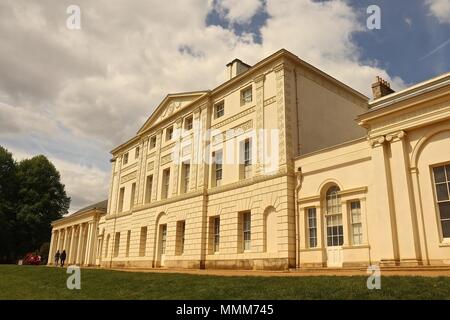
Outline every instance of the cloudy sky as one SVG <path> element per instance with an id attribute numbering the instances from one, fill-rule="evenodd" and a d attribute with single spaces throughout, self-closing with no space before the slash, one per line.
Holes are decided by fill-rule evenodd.
<path id="1" fill-rule="evenodd" d="M 224 80 L 225 64 L 237 57 L 251 65 L 281 48 L 285 48 L 340 80 L 369 96 L 370 83 L 376 75 L 384 76 L 397 90 L 450 70 L 450 0 L 398 0 L 394 1 L 358 0 L 339 1 L 289 0 L 177 0 L 164 1 L 52 0 L 1 0 L 0 5 L 0 144 L 10 150 L 18 160 L 43 153 L 57 166 L 72 202 L 70 211 L 106 198 L 110 175 L 109 152 L 113 147 L 132 137 L 167 93 L 214 88 Z M 381 8 L 381 30 L 369 30 L 366 26 L 367 8 L 372 3 Z M 74 4 L 81 8 L 81 30 L 67 29 L 67 7 Z"/>

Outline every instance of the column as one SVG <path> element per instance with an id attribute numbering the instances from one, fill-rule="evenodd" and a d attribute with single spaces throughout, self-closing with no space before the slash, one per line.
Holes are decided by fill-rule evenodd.
<path id="1" fill-rule="evenodd" d="M 414 193 L 415 205 L 419 223 L 419 227 L 418 229 L 419 233 L 419 237 L 422 255 L 422 259 L 426 261 L 423 261 L 428 265 L 430 264 L 429 259 L 428 249 L 427 238 L 423 213 L 421 195 L 419 185 L 419 175 L 417 167 L 411 167 L 410 170 L 412 178 L 413 189 Z"/>
<path id="2" fill-rule="evenodd" d="M 55 236 L 55 232 L 56 231 L 52 230 L 51 235 L 51 239 L 49 249 L 47 265 L 51 265 L 54 261 L 54 253 Z"/>
<path id="3" fill-rule="evenodd" d="M 87 234 L 86 244 L 85 253 L 84 265 L 89 265 L 91 264 L 90 257 L 91 256 L 90 254 L 92 247 L 91 249 L 92 231 L 92 222 L 90 222 L 88 223 Z"/>
<path id="4" fill-rule="evenodd" d="M 56 229 L 57 235 L 56 241 L 55 254 L 58 249 L 59 251 L 60 246 L 61 236 L 61 231 L 59 228 L 57 231 Z"/>
<path id="5" fill-rule="evenodd" d="M 194 129 L 192 141 L 191 163 L 190 168 L 191 173 L 190 178 L 190 190 L 194 190 L 197 189 L 197 179 L 199 164 L 204 162 L 200 157 L 201 156 L 199 153 L 201 144 L 205 137 L 202 137 L 202 133 L 203 133 L 200 116 L 200 108 L 193 111 L 193 129 Z"/>
<path id="6" fill-rule="evenodd" d="M 373 182 L 375 193 L 376 210 L 375 215 L 370 216 L 371 221 L 369 222 L 373 227 L 374 230 L 380 231 L 373 236 L 371 246 L 375 261 L 379 261 L 384 264 L 394 264 L 398 257 L 398 249 L 396 228 L 394 207 L 392 202 L 391 195 L 390 175 L 389 164 L 385 152 L 385 138 L 382 136 L 371 140 L 373 173 L 374 180 Z"/>
<path id="7" fill-rule="evenodd" d="M 417 265 L 419 260 L 421 260 L 420 246 L 418 236 L 416 215 L 412 192 L 411 182 L 407 168 L 409 168 L 407 157 L 405 155 L 405 144 L 406 134 L 402 131 L 386 136 L 387 141 L 390 141 L 391 155 L 391 171 L 396 220 L 398 237 L 399 253 L 400 263 Z"/>
<path id="8" fill-rule="evenodd" d="M 64 230 L 64 240 L 62 250 L 66 250 L 66 254 L 67 253 L 66 246 L 67 246 L 68 238 L 68 229 L 67 226 Z"/>
<path id="9" fill-rule="evenodd" d="M 289 94 L 286 89 L 286 83 L 285 78 L 288 72 L 284 63 L 274 67 L 274 69 L 276 80 L 276 90 L 277 112 L 277 118 L 279 133 L 279 145 L 278 149 L 279 153 L 279 162 L 278 164 L 281 169 L 285 168 L 287 170 L 288 165 L 292 162 L 290 157 L 291 151 L 291 147 L 287 148 L 287 146 L 292 146 L 288 138 L 290 133 L 288 131 L 289 124 L 287 121 L 287 115 L 290 110 L 289 103 Z"/>
<path id="10" fill-rule="evenodd" d="M 156 134 L 156 152 L 155 156 L 154 165 L 155 171 L 154 169 L 153 179 L 151 200 L 152 202 L 157 200 L 158 189 L 159 173 L 160 169 L 159 167 L 161 150 L 162 138 L 162 130 L 159 130 Z"/>
<path id="11" fill-rule="evenodd" d="M 140 167 L 140 171 L 139 180 L 137 186 L 137 191 L 136 193 L 138 197 L 136 202 L 139 206 L 140 205 L 144 203 L 144 199 L 145 189 L 144 189 L 147 173 L 147 161 L 148 145 L 149 137 L 148 137 L 143 141 L 141 143 L 141 149 L 140 158 L 138 166 Z"/>
<path id="12" fill-rule="evenodd" d="M 257 155 L 256 160 L 255 175 L 259 175 L 264 172 L 264 154 L 265 156 L 264 149 L 265 147 L 264 140 L 264 81 L 265 75 L 261 74 L 254 78 L 255 87 L 256 95 L 255 119 L 256 139 L 256 153 Z"/>
<path id="13" fill-rule="evenodd" d="M 68 252 L 68 264 L 71 263 L 73 263 L 73 258 L 72 260 L 73 255 L 73 251 L 72 253 L 73 248 L 74 236 L 74 226 L 71 226 L 70 229 L 70 242 Z"/>
<path id="14" fill-rule="evenodd" d="M 178 194 L 179 169 L 181 166 L 180 160 L 181 150 L 181 135 L 182 119 L 177 119 L 174 125 L 174 140 L 176 140 L 176 144 L 172 151 L 173 170 L 172 187 L 172 195 L 175 196 Z"/>
<path id="15" fill-rule="evenodd" d="M 77 252 L 76 261 L 75 259 L 76 264 L 80 264 L 81 262 L 81 257 L 82 241 L 83 229 L 83 224 L 80 224 L 78 230 L 79 228 L 78 235 L 79 235 L 78 238 Z"/>
<path id="16" fill-rule="evenodd" d="M 207 139 L 206 135 L 209 127 L 211 118 L 208 113 L 208 107 L 210 103 L 208 102 L 200 106 L 200 111 L 199 118 L 200 121 L 199 126 L 198 137 L 197 144 L 198 152 L 194 151 L 197 157 L 197 166 L 193 168 L 198 168 L 198 170 L 190 171 L 198 175 L 194 180 L 197 184 L 198 188 L 208 187 L 208 174 L 209 168 L 204 159 L 209 159 L 209 155 L 206 155 L 207 146 Z M 192 180 L 192 174 L 191 177 Z"/>
<path id="17" fill-rule="evenodd" d="M 349 229 L 349 219 L 348 208 L 348 204 L 347 200 L 341 200 L 342 219 L 344 240 L 343 245 L 345 247 L 351 245 L 351 243 L 350 239 L 351 235 Z"/>

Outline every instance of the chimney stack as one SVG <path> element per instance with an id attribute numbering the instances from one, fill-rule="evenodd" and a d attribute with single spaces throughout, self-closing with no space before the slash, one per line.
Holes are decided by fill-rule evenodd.
<path id="1" fill-rule="evenodd" d="M 383 97 L 392 93 L 395 92 L 392 88 L 391 90 L 390 84 L 379 76 L 377 76 L 374 83 L 372 84 L 373 100 Z"/>
<path id="2" fill-rule="evenodd" d="M 237 59 L 235 59 L 226 65 L 227 69 L 227 80 L 229 80 L 233 78 L 243 72 L 247 71 L 251 66 L 247 64 L 236 58 Z"/>

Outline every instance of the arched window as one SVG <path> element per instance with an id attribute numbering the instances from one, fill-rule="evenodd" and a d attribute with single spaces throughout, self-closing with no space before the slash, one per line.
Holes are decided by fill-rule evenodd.
<path id="1" fill-rule="evenodd" d="M 326 211 L 325 211 L 327 226 L 327 246 L 342 246 L 344 238 L 343 233 L 343 228 L 341 207 L 341 203 L 339 193 L 340 189 L 336 186 L 332 186 L 327 190 L 326 195 Z"/>

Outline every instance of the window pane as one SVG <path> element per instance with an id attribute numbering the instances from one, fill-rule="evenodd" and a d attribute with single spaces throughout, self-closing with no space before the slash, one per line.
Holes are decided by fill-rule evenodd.
<path id="1" fill-rule="evenodd" d="M 433 168 L 434 174 L 435 183 L 444 182 L 446 181 L 445 176 L 444 166 L 439 166 L 441 167 L 437 167 Z"/>
<path id="2" fill-rule="evenodd" d="M 447 202 L 439 203 L 440 218 L 443 219 L 450 219 L 450 201 Z"/>
<path id="3" fill-rule="evenodd" d="M 449 200 L 448 195 L 447 184 L 445 183 L 439 183 L 441 184 L 436 184 L 436 189 L 437 199 L 438 201 L 442 201 Z"/>
<path id="4" fill-rule="evenodd" d="M 450 181 L 450 164 L 447 164 L 445 167 L 446 171 L 447 181 Z"/>
<path id="5" fill-rule="evenodd" d="M 444 220 L 446 221 L 442 221 L 442 229 L 443 237 L 446 238 L 450 238 L 450 220 Z"/>

